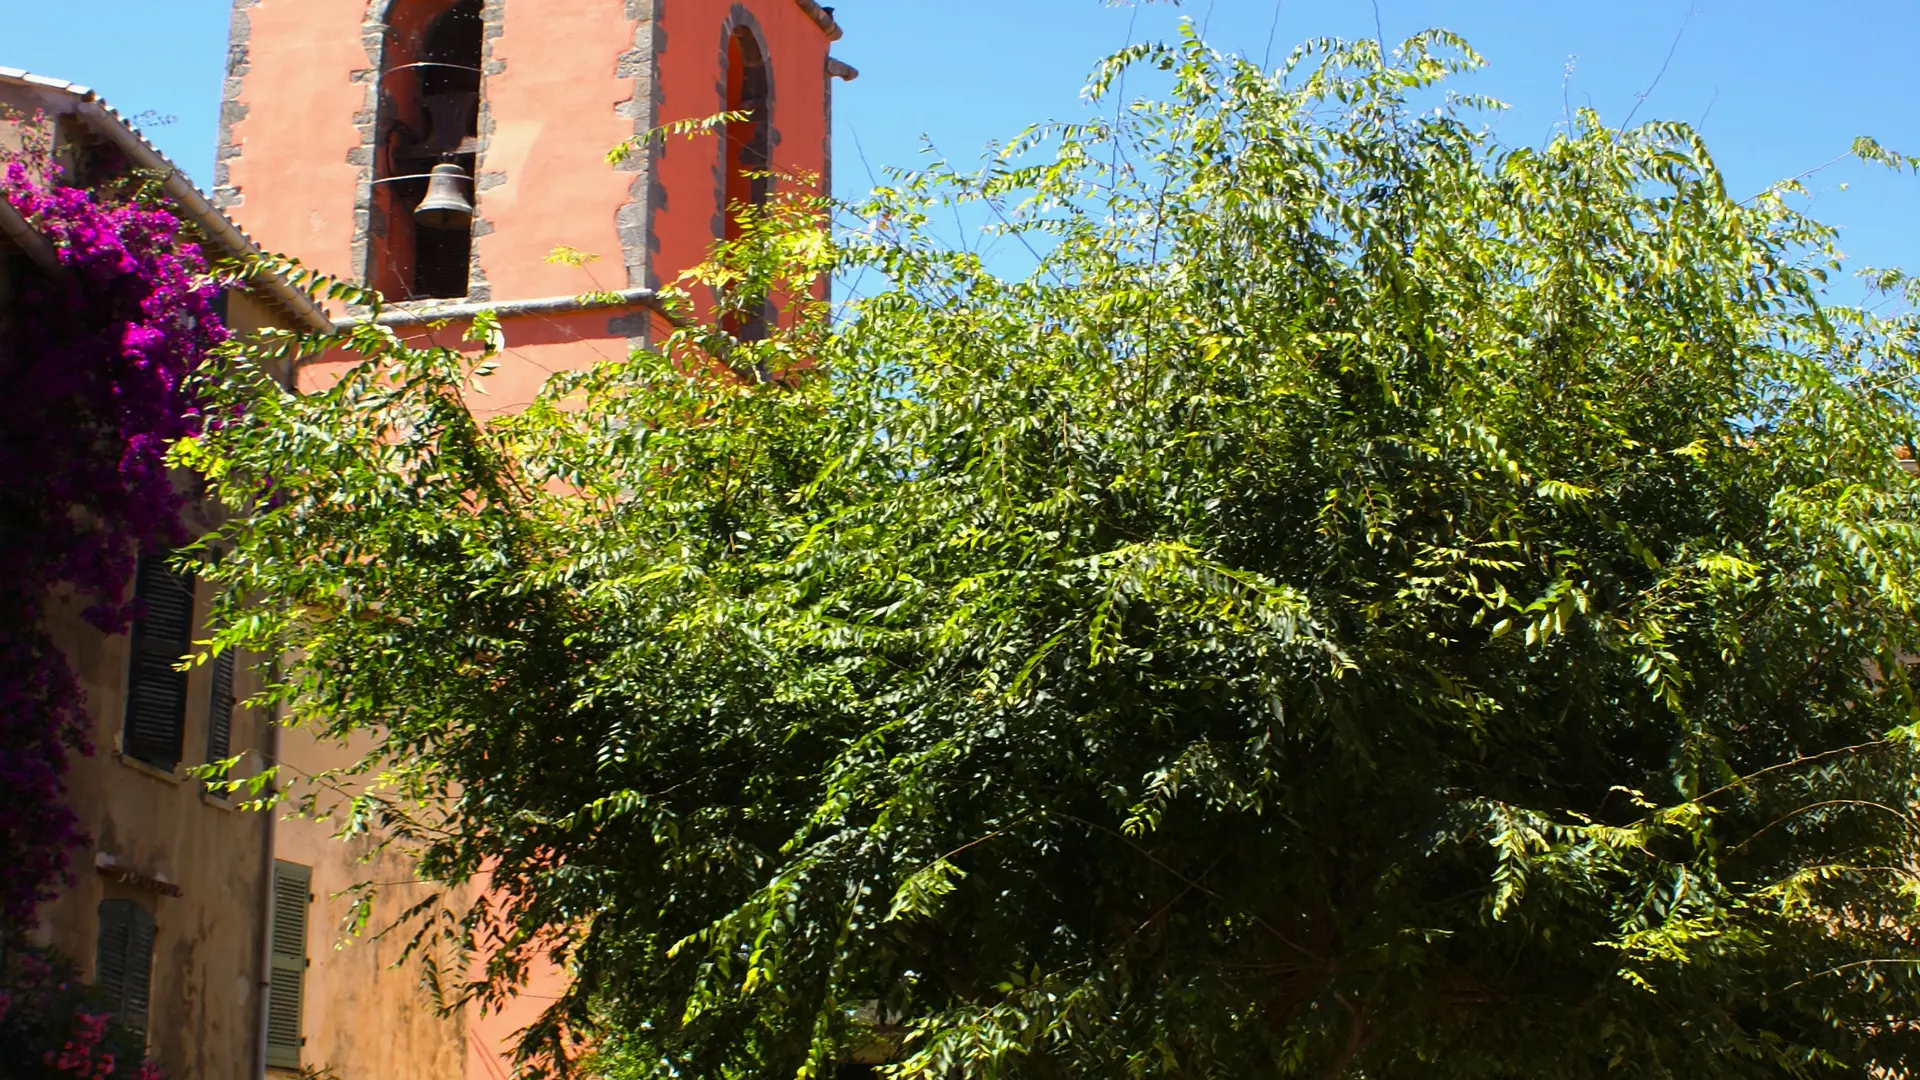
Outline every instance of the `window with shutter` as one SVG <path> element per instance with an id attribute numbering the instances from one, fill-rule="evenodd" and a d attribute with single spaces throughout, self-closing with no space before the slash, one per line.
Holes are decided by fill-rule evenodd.
<path id="1" fill-rule="evenodd" d="M 135 905 L 128 942 L 126 981 L 120 1016 L 122 1026 L 133 1032 L 144 1033 L 147 1028 L 153 953 L 155 941 L 155 925 L 153 917 L 146 909 Z"/>
<path id="2" fill-rule="evenodd" d="M 234 653 L 230 650 L 221 653 L 212 663 L 206 762 L 211 765 L 231 757 L 231 729 L 235 702 L 233 693 Z"/>
<path id="3" fill-rule="evenodd" d="M 126 977 L 126 955 L 131 919 L 129 912 L 135 905 L 126 900 L 105 900 L 98 907 L 99 922 L 94 983 L 105 999 L 117 1006 L 124 996 Z"/>
<path id="4" fill-rule="evenodd" d="M 302 1002 L 306 964 L 307 917 L 310 899 L 311 869 L 295 864 L 276 861 L 274 873 L 274 900 L 271 939 L 271 963 L 268 1006 L 267 1065 L 293 1069 L 301 1068 L 302 1046 Z"/>
<path id="5" fill-rule="evenodd" d="M 174 668 L 191 648 L 195 582 L 191 576 L 174 573 L 159 559 L 143 559 L 139 568 L 135 592 L 143 611 L 134 624 L 123 745 L 125 755 L 167 771 L 173 770 L 181 759 L 187 696 L 187 673 Z"/>
<path id="6" fill-rule="evenodd" d="M 95 985 L 109 1003 L 119 1023 L 135 1033 L 145 1032 L 150 996 L 150 984 L 156 924 L 151 913 L 134 901 L 109 899 L 101 902 L 98 909 L 99 927 L 97 947 Z"/>

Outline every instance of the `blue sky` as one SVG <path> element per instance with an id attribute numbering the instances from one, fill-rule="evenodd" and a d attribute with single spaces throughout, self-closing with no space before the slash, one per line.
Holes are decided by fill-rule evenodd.
<path id="1" fill-rule="evenodd" d="M 1094 60 L 1129 40 L 1166 39 L 1181 15 L 1204 24 L 1214 45 L 1258 58 L 1265 54 L 1271 30 L 1275 63 L 1297 42 L 1316 35 L 1371 36 L 1378 22 L 1390 42 L 1424 27 L 1441 26 L 1462 33 L 1491 63 L 1464 86 L 1502 98 L 1514 107 L 1494 122 L 1505 142 L 1537 143 L 1549 137 L 1566 103 L 1592 105 L 1617 124 L 1651 86 L 1638 115 L 1698 123 L 1735 187 L 1751 191 L 1815 167 L 1843 153 L 1855 135 L 1870 134 L 1892 148 L 1920 152 L 1920 0 L 1377 0 L 1162 0 L 1135 9 L 1087 0 L 837 0 L 845 37 L 835 51 L 863 74 L 837 91 L 836 185 L 843 196 L 860 193 L 871 170 L 918 163 L 923 136 L 956 163 L 974 158 L 988 141 L 1010 136 L 1030 121 L 1071 116 L 1080 109 L 1078 91 Z M 175 121 L 149 127 L 148 134 L 204 187 L 209 185 L 227 26 L 228 0 L 0 0 L 0 63 L 89 84 L 129 116 L 149 111 Z M 1843 163 L 1814 175 L 1814 214 L 1844 228 L 1843 245 L 1857 264 L 1920 266 L 1920 180 Z"/>

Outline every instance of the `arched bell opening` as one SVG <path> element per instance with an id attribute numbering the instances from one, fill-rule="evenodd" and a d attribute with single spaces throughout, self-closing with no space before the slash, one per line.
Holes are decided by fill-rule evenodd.
<path id="1" fill-rule="evenodd" d="M 764 49 L 754 34 L 745 26 L 734 29 L 727 41 L 725 112 L 745 115 L 726 124 L 723 142 L 722 222 L 720 239 L 732 241 L 742 236 L 739 208 L 764 206 L 769 196 L 770 182 L 766 174 L 771 165 L 771 83 Z M 730 317 L 726 329 L 739 339 L 752 340 L 765 336 L 767 316 L 765 310 L 750 318 Z"/>
<path id="2" fill-rule="evenodd" d="M 465 298 L 468 293 L 472 245 L 473 183 L 478 153 L 478 131 L 485 27 L 480 0 L 398 0 L 389 11 L 375 146 L 374 244 L 370 283 L 391 298 Z"/>

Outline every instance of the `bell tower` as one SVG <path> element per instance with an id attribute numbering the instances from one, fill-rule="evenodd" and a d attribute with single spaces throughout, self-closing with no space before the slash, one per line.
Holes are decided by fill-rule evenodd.
<path id="1" fill-rule="evenodd" d="M 214 200 L 267 250 L 294 256 L 312 269 L 379 289 L 389 300 L 379 320 L 402 335 L 455 345 L 476 313 L 496 313 L 507 344 L 479 408 L 509 412 L 529 402 L 550 373 L 619 357 L 657 331 L 651 292 L 699 262 L 732 227 L 726 206 L 768 199 L 772 183 L 759 173 L 829 177 L 831 81 L 856 74 L 827 52 L 841 34 L 830 11 L 811 0 L 234 0 Z M 304 967 L 275 985 L 263 1026 L 267 1075 L 312 1066 L 349 1076 L 495 1080 L 512 1074 L 500 1055 L 562 985 L 560 971 L 541 971 L 506 1010 L 440 1017 L 422 1000 L 417 959 L 398 968 L 398 943 L 364 938 L 332 948 L 349 905 L 342 893 L 363 879 L 388 883 L 372 922 L 380 925 L 429 894 L 397 854 L 365 863 L 321 821 L 282 819 L 274 824 L 272 858 L 309 884 Z M 614 167 L 608 151 L 659 126 L 724 112 L 742 117 L 696 140 L 658 141 Z M 308 775 L 348 764 L 347 751 L 292 729 L 281 734 L 277 760 Z M 321 357 L 295 374 L 303 387 L 323 383 L 330 361 Z M 562 247 L 594 256 L 591 262 L 547 258 Z M 369 317 L 336 304 L 328 313 L 335 321 Z"/>
<path id="2" fill-rule="evenodd" d="M 512 353 L 531 360 L 523 372 L 504 362 L 492 390 L 502 405 L 527 399 L 546 372 L 619 354 L 652 330 L 643 295 L 698 262 L 729 227 L 726 205 L 768 197 L 768 183 L 753 172 L 829 177 L 831 80 L 855 75 L 827 52 L 840 33 L 830 11 L 811 0 L 235 0 L 216 178 L 216 201 L 267 249 L 293 255 L 312 268 L 380 289 L 392 307 L 386 320 L 403 330 L 489 306 L 499 314 Z M 749 117 L 701 139 L 659 142 L 615 168 L 606 162 L 609 149 L 658 125 L 738 110 Z M 626 307 L 570 308 L 565 299 L 589 292 L 622 294 Z M 563 246 L 595 258 L 585 267 L 546 259 Z"/>
<path id="3" fill-rule="evenodd" d="M 388 11 L 389 33 L 378 80 L 372 151 L 375 175 L 370 185 L 371 228 L 364 252 L 363 278 L 393 299 L 467 299 L 471 289 L 474 213 L 472 194 L 479 147 L 479 115 L 485 24 L 481 0 L 458 0 L 450 5 L 397 0 Z"/>

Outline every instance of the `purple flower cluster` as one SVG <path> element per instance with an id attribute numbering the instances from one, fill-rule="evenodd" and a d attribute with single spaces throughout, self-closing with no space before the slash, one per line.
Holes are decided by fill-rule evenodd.
<path id="1" fill-rule="evenodd" d="M 115 1024 L 108 1003 L 77 979 L 71 962 L 30 949 L 14 949 L 0 969 L 0 1073 L 10 1080 L 164 1080 L 158 1065 L 141 1059 L 143 1038 Z"/>
<path id="2" fill-rule="evenodd" d="M 49 184 L 20 160 L 6 165 L 0 193 L 55 246 L 63 273 L 18 275 L 11 331 L 0 348 L 0 566 L 0 923 L 25 924 L 64 876 L 68 849 L 86 840 L 61 796 L 69 752 L 90 753 L 84 701 L 65 658 L 43 631 L 44 603 L 58 590 L 68 590 L 86 605 L 85 618 L 105 632 L 123 632 L 134 614 L 128 594 L 139 556 L 180 544 L 182 496 L 164 462 L 169 443 L 196 430 L 200 419 L 185 385 L 187 376 L 228 334 L 213 308 L 218 290 L 177 218 L 164 207 L 102 201 L 86 190 Z"/>

